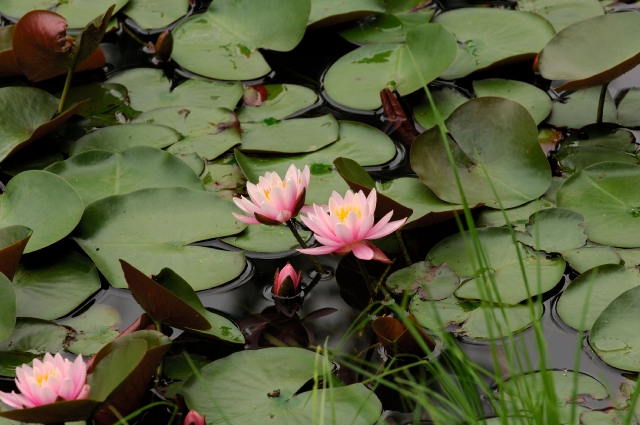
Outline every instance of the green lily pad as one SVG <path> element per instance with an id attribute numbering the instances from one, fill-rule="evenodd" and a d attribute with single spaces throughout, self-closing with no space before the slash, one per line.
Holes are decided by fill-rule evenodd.
<path id="1" fill-rule="evenodd" d="M 165 362 L 164 375 L 173 380 L 182 380 L 187 378 L 193 374 L 193 370 L 186 359 L 184 352 L 178 355 L 170 356 L 165 357 Z M 212 362 L 205 357 L 200 355 L 190 354 L 189 357 L 198 370 Z"/>
<path id="2" fill-rule="evenodd" d="M 525 107 L 533 117 L 536 124 L 540 124 L 550 113 L 552 109 L 552 102 L 547 93 L 532 85 L 518 81 L 501 79 L 487 79 L 483 80 L 473 81 L 473 88 L 477 97 L 493 96 L 500 97 L 515 101 Z"/>
<path id="3" fill-rule="evenodd" d="M 636 249 L 626 249 L 616 248 L 615 250 L 622 260 L 624 265 L 628 267 L 632 267 L 640 265 L 640 250 Z"/>
<path id="4" fill-rule="evenodd" d="M 470 100 L 459 107 L 445 122 L 450 133 L 449 142 L 461 182 L 469 204 L 482 204 L 494 208 L 500 208 L 495 196 L 500 199 L 504 208 L 511 208 L 525 203 L 542 195 L 548 188 L 551 182 L 551 171 L 547 159 L 538 142 L 536 125 L 529 112 L 520 104 L 504 98 L 487 97 Z M 411 148 L 411 166 L 422 182 L 429 186 L 440 199 L 452 203 L 462 203 L 459 191 L 440 132 L 437 128 L 431 128 L 417 137 Z"/>
<path id="5" fill-rule="evenodd" d="M 434 330 L 442 329 L 453 324 L 460 324 L 466 321 L 474 309 L 478 308 L 478 304 L 452 296 L 443 300 L 437 301 L 426 301 L 419 298 L 421 297 L 413 297 L 410 303 L 409 308 L 410 313 L 413 314 L 420 325 L 427 329 Z"/>
<path id="6" fill-rule="evenodd" d="M 315 91 L 303 86 L 290 84 L 272 84 L 263 86 L 267 91 L 267 99 L 260 106 L 253 106 L 245 105 L 237 110 L 238 119 L 243 123 L 250 122 L 261 122 L 268 119 L 281 120 L 301 110 L 313 106 L 319 97 Z"/>
<path id="7" fill-rule="evenodd" d="M 598 0 L 565 0 L 560 2 L 553 0 L 518 0 L 518 9 L 524 11 L 535 13 L 545 18 L 553 25 L 556 32 L 559 32 L 565 28 L 573 24 L 595 16 L 603 15 L 605 11 Z"/>
<path id="8" fill-rule="evenodd" d="M 386 88 L 397 91 L 402 96 L 415 92 L 440 75 L 455 58 L 455 38 L 439 24 L 422 24 L 407 32 L 406 44 L 380 43 L 365 45 L 345 55 L 332 65 L 327 72 L 324 79 L 324 86 L 329 97 L 334 101 L 349 108 L 362 109 L 376 109 L 381 106 L 380 91 Z M 416 65 L 421 72 L 416 72 Z"/>
<path id="9" fill-rule="evenodd" d="M 304 155 L 269 157 L 248 156 L 237 150 L 235 156 L 238 164 L 249 181 L 254 183 L 267 172 L 277 172 L 282 178 L 291 164 L 302 170 L 305 165 L 309 165 L 311 172 L 311 179 L 306 196 L 306 204 L 326 204 L 331 194 L 334 190 L 340 193 L 346 192 L 349 188 L 338 172 L 334 171 L 333 161 L 339 157 L 356 158 L 362 166 L 380 165 L 393 159 L 396 154 L 395 146 L 389 137 L 379 130 L 365 124 L 348 121 L 339 121 L 340 131 L 338 141 L 320 150 Z"/>
<path id="10" fill-rule="evenodd" d="M 621 257 L 614 248 L 603 246 L 586 246 L 584 247 L 562 252 L 562 255 L 572 268 L 581 274 L 595 267 L 607 264 L 621 264 Z"/>
<path id="11" fill-rule="evenodd" d="M 468 100 L 464 95 L 450 87 L 445 86 L 439 90 L 432 90 L 431 93 L 437 109 L 442 119 L 446 120 L 457 108 Z M 437 122 L 435 118 L 434 113 L 426 96 L 423 96 L 414 107 L 413 111 L 415 119 L 426 131 L 436 126 Z"/>
<path id="12" fill-rule="evenodd" d="M 168 267 L 179 273 L 196 291 L 221 285 L 237 277 L 245 269 L 245 261 L 243 252 L 227 252 L 199 246 L 186 246 L 195 242 L 237 233 L 247 226 L 236 221 L 230 213 L 238 210 L 232 203 L 206 191 L 198 191 L 180 187 L 144 189 L 122 195 L 110 196 L 97 201 L 87 207 L 81 221 L 72 237 L 91 258 L 108 281 L 115 287 L 126 288 L 127 285 L 118 260 L 123 259 L 138 268 L 147 275 L 158 274 L 162 268 Z"/>
<path id="13" fill-rule="evenodd" d="M 247 152 L 264 153 L 284 153 L 291 154 L 312 152 L 322 148 L 336 141 L 339 135 L 339 124 L 331 113 L 317 118 L 303 118 L 286 120 L 274 123 L 269 122 L 257 123 L 243 123 L 241 127 L 242 131 L 242 144 L 240 149 Z"/>
<path id="14" fill-rule="evenodd" d="M 640 274 L 637 269 L 613 264 L 606 264 L 589 270 L 571 282 L 558 301 L 557 310 L 559 315 L 565 323 L 578 330 L 585 331 L 590 330 L 598 317 L 609 304 L 620 295 L 630 289 L 640 285 Z"/>
<path id="15" fill-rule="evenodd" d="M 121 317 L 118 311 L 115 307 L 104 304 L 98 304 L 92 306 L 86 311 L 58 321 L 57 323 L 71 328 L 75 330 L 74 339 L 66 350 L 76 354 L 81 354 L 85 356 L 90 356 L 94 355 L 107 344 L 116 338 L 119 334 L 118 330 L 121 323 Z"/>
<path id="16" fill-rule="evenodd" d="M 476 7 L 459 9 L 443 13 L 434 18 L 434 22 L 442 25 L 455 36 L 458 42 L 457 55 L 450 67 L 440 77 L 444 79 L 451 80 L 463 77 L 477 71 L 501 64 L 531 60 L 544 48 L 546 44 L 555 34 L 553 27 L 546 19 L 534 14 L 517 11 L 493 8 Z"/>
<path id="17" fill-rule="evenodd" d="M 544 310 L 541 304 L 536 303 L 531 306 L 525 305 L 499 306 L 500 307 L 483 306 L 471 311 L 469 317 L 458 332 L 460 334 L 473 339 L 488 339 L 500 337 L 505 337 L 512 334 L 518 333 L 532 326 L 534 321 L 539 320 L 542 316 Z"/>
<path id="18" fill-rule="evenodd" d="M 602 162 L 586 168 L 570 177 L 562 186 L 556 196 L 558 207 L 571 209 L 583 215 L 585 219 L 585 232 L 591 241 L 605 245 L 631 248 L 640 247 L 640 223 L 637 219 L 640 215 L 640 197 L 636 189 L 640 181 L 640 166 L 618 162 Z"/>
<path id="19" fill-rule="evenodd" d="M 33 230 L 33 234 L 23 252 L 28 253 L 41 249 L 54 243 L 68 235 L 76 226 L 80 220 L 84 206 L 80 196 L 64 179 L 46 171 L 26 171 L 16 176 L 7 184 L 6 191 L 0 198 L 0 228 L 12 225 L 22 225 Z"/>
<path id="20" fill-rule="evenodd" d="M 499 210 L 483 208 L 476 216 L 475 223 L 477 227 L 505 227 L 508 223 L 519 231 L 526 231 L 525 225 L 529 222 L 529 217 L 542 210 L 553 207 L 552 204 L 542 199 L 537 199 L 517 207 L 504 210 Z M 504 219 L 506 214 L 508 222 Z"/>
<path id="21" fill-rule="evenodd" d="M 128 92 L 126 87 L 120 84 L 110 83 L 94 83 L 70 88 L 67 95 L 67 104 L 78 103 L 88 99 L 90 100 L 76 113 L 86 118 L 98 121 L 108 125 L 116 125 L 133 118 L 141 112 L 130 107 L 128 103 Z M 57 97 L 60 97 L 62 93 L 58 93 Z"/>
<path id="22" fill-rule="evenodd" d="M 304 34 L 311 7 L 310 0 L 292 2 L 281 0 L 270 0 L 257 3 L 250 0 L 217 0 L 208 7 L 207 13 L 195 15 L 181 22 L 173 30 L 174 45 L 172 57 L 180 66 L 194 73 L 213 78 L 225 80 L 242 80 L 255 79 L 268 73 L 272 70 L 257 49 L 262 48 L 278 51 L 290 51 L 299 43 Z"/>
<path id="23" fill-rule="evenodd" d="M 193 153 L 177 154 L 173 154 L 180 159 L 185 163 L 199 176 L 204 172 L 205 168 L 205 160 L 196 153 L 192 152 Z"/>
<path id="24" fill-rule="evenodd" d="M 636 372 L 640 371 L 640 328 L 636 325 L 640 317 L 640 310 L 636 308 L 640 300 L 640 287 L 636 286 L 620 295 L 609 304 L 598 317 L 592 327 L 589 336 L 589 344 L 600 358 L 609 365 L 619 369 Z"/>
<path id="25" fill-rule="evenodd" d="M 178 158 L 171 154 L 150 146 L 136 146 L 117 153 L 99 150 L 92 150 L 73 156 L 67 160 L 51 165 L 45 170 L 63 178 L 72 185 L 80 195 L 85 205 L 89 205 L 97 200 L 108 196 L 128 193 L 141 189 L 152 187 L 180 186 L 196 190 L 204 190 L 204 186 L 199 178 L 188 165 Z"/>
<path id="26" fill-rule="evenodd" d="M 583 425 L 618 425 L 627 423 L 626 420 L 628 412 L 613 409 L 606 411 L 589 411 L 583 412 L 580 416 L 580 423 Z M 639 423 L 632 417 L 630 422 L 627 422 L 631 425 L 636 425 Z"/>
<path id="27" fill-rule="evenodd" d="M 215 193 L 227 200 L 231 200 L 239 194 L 243 192 L 247 180 L 232 154 L 227 156 L 219 158 L 212 163 L 206 165 L 201 177 L 203 183 L 208 191 Z"/>
<path id="28" fill-rule="evenodd" d="M 560 168 L 564 173 L 573 174 L 581 170 L 586 167 L 602 162 L 622 162 L 632 164 L 640 164 L 640 158 L 636 155 L 610 149 L 599 147 L 587 147 L 583 148 L 564 148 L 552 156 L 558 160 Z"/>
<path id="29" fill-rule="evenodd" d="M 136 117 L 132 122 L 161 124 L 174 128 L 182 134 L 182 140 L 170 146 L 168 151 L 174 154 L 196 153 L 201 157 L 211 160 L 219 156 L 236 145 L 240 144 L 241 140 L 237 118 L 233 112 L 224 108 L 188 107 L 174 106 L 169 106 L 151 110 Z"/>
<path id="30" fill-rule="evenodd" d="M 26 0 L 22 1 L 8 0 L 0 0 L 0 13 L 6 16 L 14 18 L 19 18 L 29 11 L 39 9 L 49 9 L 55 6 L 59 3 L 59 0 Z"/>
<path id="31" fill-rule="evenodd" d="M 631 88 L 620 101 L 618 105 L 618 122 L 625 127 L 629 127 L 636 128 L 640 127 L 640 117 L 637 111 L 640 106 L 640 88 Z"/>
<path id="32" fill-rule="evenodd" d="M 573 90 L 601 85 L 609 82 L 630 70 L 640 63 L 640 46 L 633 41 L 640 33 L 640 15 L 633 13 L 613 13 L 584 20 L 568 27 L 558 33 L 542 50 L 538 63 L 538 68 L 543 77 L 550 80 L 569 80 L 558 88 L 561 90 Z"/>
<path id="33" fill-rule="evenodd" d="M 308 25 L 318 28 L 352 20 L 358 17 L 368 15 L 372 13 L 381 12 L 385 11 L 385 2 L 382 0 L 353 0 L 346 2 L 342 0 L 311 0 L 311 10 L 309 16 Z"/>
<path id="34" fill-rule="evenodd" d="M 339 32 L 340 35 L 351 42 L 362 44 L 373 43 L 385 43 L 404 42 L 408 31 L 418 25 L 429 22 L 435 13 L 435 9 L 431 8 L 419 8 L 400 11 L 392 14 L 388 13 L 377 14 L 373 16 L 368 16 L 357 21 L 347 29 Z"/>
<path id="35" fill-rule="evenodd" d="M 87 151 L 95 149 L 113 152 L 121 152 L 129 148 L 136 146 L 149 146 L 157 148 L 164 148 L 180 140 L 180 133 L 169 127 L 157 124 L 137 123 L 114 126 L 97 129 L 87 134 L 71 145 L 69 155 L 74 156 Z"/>
<path id="36" fill-rule="evenodd" d="M 568 176 L 553 176 L 552 179 L 551 185 L 545 194 L 540 199 L 551 204 L 551 206 L 556 206 L 556 196 L 557 192 L 565 181 L 567 180 Z"/>
<path id="37" fill-rule="evenodd" d="M 434 266 L 426 262 L 418 262 L 406 268 L 397 271 L 389 275 L 385 284 L 389 290 L 397 295 L 408 294 L 412 295 L 417 294 L 420 299 L 434 301 L 441 300 L 450 297 L 459 286 L 460 280 L 445 262 L 439 266 Z"/>
<path id="38" fill-rule="evenodd" d="M 15 290 L 14 289 L 12 283 L 5 275 L 0 273 L 0 289 L 3 295 L 0 299 L 0 341 L 3 341 L 9 338 L 13 332 L 16 324 L 16 311 L 17 311 Z"/>
<path id="39" fill-rule="evenodd" d="M 383 408 L 377 397 L 362 384 L 335 387 L 297 393 L 300 388 L 318 373 L 315 353 L 298 348 L 284 347 L 259 350 L 242 351 L 211 363 L 200 370 L 202 381 L 193 376 L 186 381 L 182 390 L 187 406 L 205 416 L 210 424 L 226 423 L 230 425 L 262 425 L 272 419 L 282 425 L 309 423 L 328 424 L 332 422 L 357 425 L 370 425 L 376 422 Z M 317 404 L 325 395 L 332 400 L 318 409 Z M 269 397 L 274 390 L 278 390 L 280 395 Z M 210 399 L 209 394 L 215 394 L 215 400 Z"/>
<path id="40" fill-rule="evenodd" d="M 270 226 L 261 224 L 248 226 L 245 230 L 237 235 L 223 238 L 222 241 L 238 248 L 248 251 L 264 253 L 274 253 L 288 251 L 299 247 L 299 245 L 289 229 L 285 226 Z M 298 231 L 305 242 L 309 241 L 313 233 L 306 231 Z"/>
<path id="41" fill-rule="evenodd" d="M 578 248 L 584 246 L 587 240 L 583 225 L 584 217 L 580 214 L 571 210 L 560 208 L 548 208 L 532 214 L 526 227 L 526 233 L 517 233 L 517 240 L 524 244 L 545 252 L 562 252 Z"/>
<path id="42" fill-rule="evenodd" d="M 589 124 L 595 123 L 597 119 L 597 113 L 601 87 L 597 86 L 586 89 L 579 90 L 570 94 L 565 101 L 553 101 L 552 111 L 546 122 L 556 127 L 581 128 Z M 617 113 L 613 99 L 607 89 L 605 99 L 603 117 L 603 121 L 607 123 L 617 123 Z"/>
<path id="43" fill-rule="evenodd" d="M 627 153 L 635 153 L 637 148 L 635 135 L 630 131 L 615 124 L 604 124 L 596 124 L 588 125 L 578 130 L 571 133 L 567 138 L 563 140 L 559 148 L 559 152 L 565 149 L 590 148 L 604 148 Z"/>
<path id="44" fill-rule="evenodd" d="M 48 320 L 56 319 L 66 315 L 76 308 L 89 297 L 100 289 L 100 280 L 96 267 L 85 256 L 69 250 L 48 250 L 23 256 L 13 280 L 17 301 L 17 315 L 21 317 L 30 317 Z"/>
<path id="45" fill-rule="evenodd" d="M 130 106 L 134 109 L 143 112 L 167 106 L 174 106 L 220 108 L 234 109 L 243 94 L 242 85 L 238 82 L 219 82 L 193 78 L 187 80 L 171 90 L 171 83 L 162 70 L 150 68 L 136 68 L 121 72 L 110 78 L 107 83 L 116 83 L 125 86 L 128 90 Z"/>
<path id="46" fill-rule="evenodd" d="M 112 13 L 114 15 L 127 4 L 128 0 L 60 0 L 58 6 L 55 11 L 67 20 L 69 28 L 83 28 L 98 16 L 104 13 L 112 5 L 116 5 Z"/>
<path id="47" fill-rule="evenodd" d="M 178 20 L 188 12 L 189 8 L 189 0 L 129 0 L 123 12 L 126 16 L 130 18 L 139 26 L 144 29 L 156 29 L 165 27 Z"/>
<path id="48" fill-rule="evenodd" d="M 509 228 L 491 228 L 478 229 L 478 235 L 487 263 L 484 269 L 480 269 L 476 260 L 472 264 L 464 240 L 471 240 L 467 231 L 465 235 L 458 233 L 446 238 L 439 243 L 428 253 L 427 260 L 436 265 L 447 263 L 456 274 L 461 277 L 470 276 L 474 278 L 465 281 L 455 293 L 459 298 L 472 299 L 509 304 L 516 304 L 528 298 L 545 292 L 553 288 L 562 278 L 566 264 L 562 258 L 547 258 L 542 254 L 529 251 L 519 243 L 514 246 Z M 518 254 L 520 255 L 526 275 L 526 283 L 523 277 Z M 492 288 L 491 277 L 495 282 L 498 293 Z M 482 276 L 486 277 L 486 285 Z"/>

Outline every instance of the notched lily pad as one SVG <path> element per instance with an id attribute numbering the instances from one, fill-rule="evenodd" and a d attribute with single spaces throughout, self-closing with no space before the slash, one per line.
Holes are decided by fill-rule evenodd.
<path id="1" fill-rule="evenodd" d="M 552 111 L 546 122 L 556 127 L 580 128 L 596 122 L 601 87 L 597 86 L 575 91 L 553 102 Z M 603 116 L 604 123 L 617 123 L 617 113 L 613 99 L 607 89 L 605 97 Z"/>
<path id="2" fill-rule="evenodd" d="M 587 236 L 584 232 L 584 217 L 580 214 L 571 210 L 560 208 L 548 208 L 535 213 L 530 216 L 529 222 L 526 226 L 526 233 L 517 233 L 517 240 L 524 244 L 545 252 L 562 252 L 578 248 L 584 246 L 587 240 Z"/>
<path id="3" fill-rule="evenodd" d="M 509 335 L 521 332 L 533 325 L 533 323 L 541 318 L 544 310 L 540 303 L 535 303 L 532 305 L 518 305 L 494 307 L 488 306 L 481 306 L 471 312 L 468 318 L 457 333 L 473 339 L 488 339 L 505 337 Z"/>
<path id="4" fill-rule="evenodd" d="M 112 306 L 104 304 L 95 304 L 85 311 L 77 313 L 70 317 L 56 321 L 58 323 L 71 328 L 76 332 L 73 335 L 73 339 L 67 348 L 69 352 L 86 356 L 93 356 L 107 344 L 113 340 L 119 335 L 118 331 L 121 323 L 121 318 L 120 314 L 116 308 Z"/>
<path id="5" fill-rule="evenodd" d="M 445 86 L 438 90 L 431 90 L 431 94 L 433 98 L 436 107 L 442 119 L 445 120 L 462 104 L 469 100 L 466 96 L 453 88 Z M 425 130 L 429 130 L 437 125 L 434 113 L 429 101 L 425 95 L 418 102 L 413 109 L 415 119 Z"/>
<path id="6" fill-rule="evenodd" d="M 486 79 L 482 80 L 473 81 L 473 87 L 477 97 L 484 97 L 489 96 L 502 97 L 519 103 L 527 109 L 535 120 L 536 124 L 540 124 L 549 114 L 552 108 L 552 103 L 547 93 L 532 85 L 518 81 L 501 79 Z"/>
<path id="7" fill-rule="evenodd" d="M 238 119 L 243 123 L 252 122 L 262 122 L 266 120 L 281 120 L 291 115 L 315 104 L 318 98 L 317 93 L 313 90 L 303 86 L 290 84 L 271 84 L 263 86 L 267 92 L 267 98 L 261 105 L 257 106 L 244 105 L 237 110 Z"/>
<path id="8" fill-rule="evenodd" d="M 433 301 L 441 300 L 449 297 L 453 294 L 459 285 L 460 280 L 446 263 L 437 266 L 424 262 L 418 262 L 407 268 L 399 270 L 389 275 L 385 284 L 390 291 L 398 295 L 406 294 L 410 295 L 417 294 L 420 299 L 424 301 L 428 300 Z"/>

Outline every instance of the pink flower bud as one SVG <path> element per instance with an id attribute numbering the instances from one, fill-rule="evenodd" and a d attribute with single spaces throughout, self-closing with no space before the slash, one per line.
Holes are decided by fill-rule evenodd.
<path id="1" fill-rule="evenodd" d="M 190 410 L 186 416 L 184 420 L 184 425 L 206 425 L 205 418 L 201 416 L 198 412 L 194 410 Z"/>
<path id="2" fill-rule="evenodd" d="M 293 297 L 299 293 L 299 288 L 302 271 L 297 274 L 289 262 L 284 268 L 276 270 L 272 292 L 277 296 L 285 298 Z"/>

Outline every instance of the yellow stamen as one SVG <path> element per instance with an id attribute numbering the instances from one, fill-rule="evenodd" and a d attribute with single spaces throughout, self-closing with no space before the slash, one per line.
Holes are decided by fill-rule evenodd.
<path id="1" fill-rule="evenodd" d="M 339 219 L 342 223 L 344 223 L 350 212 L 355 212 L 360 220 L 362 213 L 360 206 L 350 204 L 346 206 L 341 206 L 333 211 L 333 212 Z"/>
<path id="2" fill-rule="evenodd" d="M 53 376 L 57 376 L 57 374 L 58 370 L 56 368 L 56 370 L 44 372 L 41 374 L 34 376 L 36 382 L 41 388 L 45 382 L 48 382 L 48 379 Z"/>

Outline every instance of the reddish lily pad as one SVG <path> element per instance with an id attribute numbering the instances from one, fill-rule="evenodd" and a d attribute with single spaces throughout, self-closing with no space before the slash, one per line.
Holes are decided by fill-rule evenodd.
<path id="1" fill-rule="evenodd" d="M 19 225 L 16 225 L 0 228 L 0 273 L 5 275 L 11 281 L 12 281 L 20 259 L 25 248 L 33 232 L 32 230 L 24 226 Z"/>
<path id="2" fill-rule="evenodd" d="M 435 348 L 435 343 L 417 324 L 415 316 L 409 315 L 402 322 L 392 317 L 382 317 L 378 318 L 372 322 L 372 328 L 383 346 L 391 355 L 402 354 L 410 354 L 417 355 L 421 357 L 427 354 Z M 411 332 L 410 327 L 414 328 L 428 349 L 426 353 L 419 341 Z"/>

